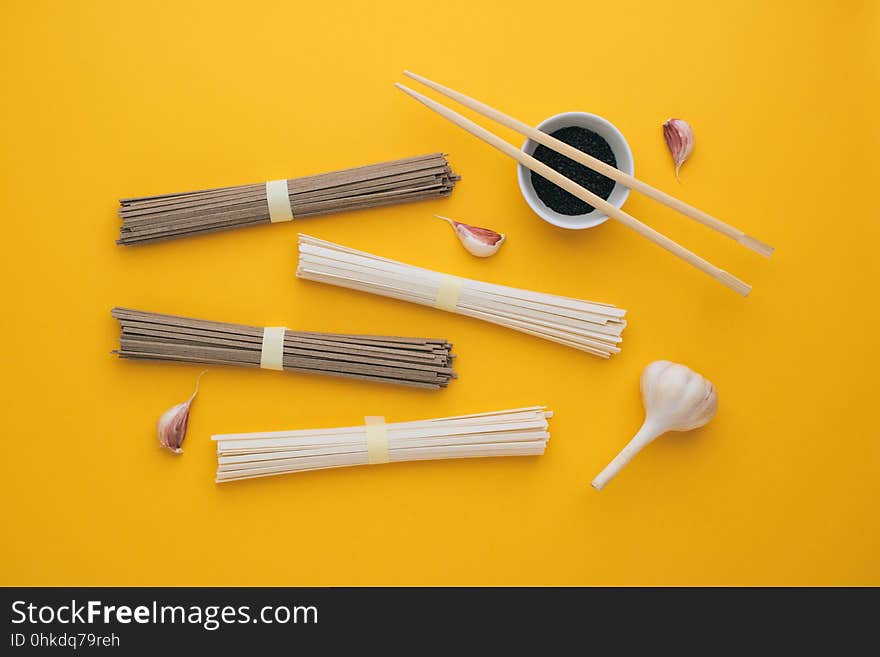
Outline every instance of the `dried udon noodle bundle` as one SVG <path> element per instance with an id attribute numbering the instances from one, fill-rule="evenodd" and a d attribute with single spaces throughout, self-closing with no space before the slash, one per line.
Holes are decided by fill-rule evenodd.
<path id="1" fill-rule="evenodd" d="M 548 420 L 553 415 L 542 406 L 531 407 L 435 419 L 385 424 L 384 418 L 376 416 L 367 417 L 364 425 L 348 427 L 215 435 L 211 438 L 217 443 L 218 465 L 216 479 L 217 483 L 320 469 L 406 461 L 511 456 L 534 456 L 543 454 L 549 441 Z"/>
<path id="2" fill-rule="evenodd" d="M 626 325 L 625 311 L 612 305 L 521 289 L 457 277 L 406 264 L 301 234 L 299 240 L 298 277 L 434 307 L 483 320 L 568 346 L 605 358 L 620 352 L 621 334 Z"/>

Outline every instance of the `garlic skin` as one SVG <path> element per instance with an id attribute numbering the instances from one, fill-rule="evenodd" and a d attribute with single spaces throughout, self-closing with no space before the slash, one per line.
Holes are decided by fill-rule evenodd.
<path id="1" fill-rule="evenodd" d="M 694 146 L 694 135 L 693 130 L 687 122 L 681 119 L 671 118 L 663 123 L 663 127 L 664 138 L 671 154 L 675 165 L 675 176 L 680 181 L 679 174 L 680 168 L 692 153 Z"/>
<path id="2" fill-rule="evenodd" d="M 718 406 L 717 393 L 712 383 L 686 366 L 666 361 L 654 361 L 644 369 L 641 379 L 641 391 L 646 414 L 644 422 L 637 434 L 592 482 L 592 487 L 600 491 L 642 449 L 658 437 L 669 431 L 688 431 L 705 425 L 715 416 Z"/>
<path id="3" fill-rule="evenodd" d="M 189 399 L 170 408 L 161 415 L 158 421 L 157 427 L 160 446 L 176 454 L 182 454 L 182 444 L 186 435 L 190 408 L 198 392 L 200 380 L 205 371 L 201 371 L 197 379 L 194 391 Z"/>
<path id="4" fill-rule="evenodd" d="M 465 249 L 474 256 L 483 258 L 492 256 L 498 251 L 505 240 L 506 236 L 490 229 L 473 226 L 439 215 L 434 216 L 447 222 L 452 226 Z"/>

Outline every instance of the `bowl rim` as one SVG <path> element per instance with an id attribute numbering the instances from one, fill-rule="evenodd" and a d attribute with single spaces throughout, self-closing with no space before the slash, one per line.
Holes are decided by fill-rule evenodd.
<path id="1" fill-rule="evenodd" d="M 600 225 L 609 219 L 608 215 L 596 209 L 587 214 L 577 215 L 561 215 L 550 209 L 540 200 L 531 181 L 531 170 L 518 162 L 517 167 L 517 177 L 522 196 L 531 209 L 543 220 L 551 224 L 565 229 L 580 230 L 591 228 Z M 620 148 L 615 149 L 618 156 L 621 150 L 631 166 L 620 170 L 634 176 L 634 160 L 630 146 L 622 132 L 612 123 L 600 115 L 579 111 L 568 111 L 553 115 L 540 122 L 535 128 L 543 131 L 548 124 L 562 122 L 567 120 L 576 119 L 571 125 L 579 125 L 578 121 L 585 119 L 601 126 L 619 140 Z M 614 184 L 624 189 L 617 200 L 611 204 L 618 208 L 622 206 L 628 198 L 631 190 L 619 183 Z M 521 150 L 528 153 L 532 144 L 536 149 L 538 144 L 527 137 L 521 145 Z"/>

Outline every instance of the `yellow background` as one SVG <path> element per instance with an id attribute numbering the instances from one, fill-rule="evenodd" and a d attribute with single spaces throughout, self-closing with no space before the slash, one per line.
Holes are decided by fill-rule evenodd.
<path id="1" fill-rule="evenodd" d="M 0 30 L 2 148 L 3 428 L 1 565 L 3 584 L 880 584 L 880 449 L 877 430 L 878 226 L 878 4 L 874 2 L 493 2 L 42 2 L 5 0 Z M 407 67 L 535 123 L 562 110 L 585 110 L 610 118 L 630 140 L 639 175 L 777 246 L 773 259 L 762 258 L 636 194 L 627 210 L 755 286 L 751 298 L 742 299 L 618 224 L 572 233 L 538 221 L 519 196 L 513 163 L 393 89 Z M 161 411 L 188 396 L 200 366 L 119 361 L 110 354 L 119 330 L 108 311 L 116 305 L 229 321 L 331 331 L 445 336 L 455 342 L 460 378 L 441 394 L 272 371 L 210 368 L 195 404 L 183 457 L 159 450 L 154 425 Z M 326 171 L 443 149 L 464 178 L 450 200 L 293 222 L 132 249 L 115 246 L 118 197 L 243 183 Z M 553 407 L 552 440 L 545 457 L 408 464 L 328 471 L 217 486 L 211 433 L 351 425 L 369 413 L 405 420 L 537 404 Z M 294 278 L 297 231 L 412 263 L 475 278 L 613 303 L 630 310 L 623 353 L 610 362 L 471 319 Z M 685 363 L 711 378 L 720 392 L 720 413 L 704 430 L 660 438 L 600 495 L 587 485 L 643 420 L 637 380 L 644 365 L 660 357 Z M 504 231 L 509 241 L 495 258 L 483 262 L 467 255 L 434 211 Z M 659 125 L 672 114 L 695 127 L 697 149 L 676 184 Z"/>

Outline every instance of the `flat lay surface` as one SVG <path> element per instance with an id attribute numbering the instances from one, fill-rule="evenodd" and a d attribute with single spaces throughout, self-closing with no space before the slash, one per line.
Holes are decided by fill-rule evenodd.
<path id="1" fill-rule="evenodd" d="M 524 2 L 281 2 L 13 2 L 0 9 L 0 69 L 3 81 L 0 208 L 4 226 L 2 351 L 5 448 L 0 473 L 4 509 L 0 541 L 0 584 L 13 585 L 769 585 L 880 584 L 880 443 L 876 426 L 880 271 L 877 178 L 880 11 L 874 1 L 681 3 L 555 1 L 546 11 Z M 452 87 L 533 125 L 564 110 L 596 113 L 620 128 L 633 151 L 635 175 L 777 247 L 768 260 L 634 192 L 624 210 L 754 286 L 744 299 L 613 220 L 591 230 L 569 231 L 541 222 L 519 194 L 515 163 L 401 93 L 392 84 L 402 80 L 519 146 L 524 139 L 403 78 L 405 68 Z M 165 409 L 189 398 L 202 365 L 119 360 L 114 306 L 235 323 L 310 331 L 445 338 L 453 343 L 459 377 L 444 390 L 425 390 L 295 373 L 211 366 L 201 380 L 181 457 L 159 449 L 155 423 Z M 118 199 L 289 178 L 441 151 L 462 178 L 449 198 L 311 218 L 135 247 L 118 246 Z M 544 456 L 395 463 L 217 484 L 214 434 L 352 426 L 370 414 L 401 422 L 538 405 L 552 407 L 551 439 Z M 297 278 L 297 232 L 438 272 L 627 308 L 622 352 L 606 360 L 492 324 L 418 305 Z M 660 358 L 687 364 L 718 388 L 719 413 L 707 426 L 651 444 L 600 493 L 589 483 L 636 432 L 644 419 L 638 381 L 645 365 Z M 473 258 L 435 213 L 507 234 L 503 247 L 490 259 Z M 693 125 L 696 147 L 677 181 L 660 125 L 673 115 Z"/>

